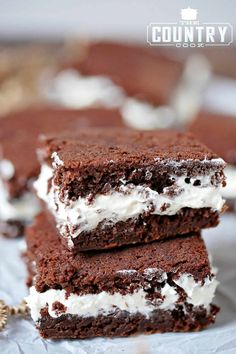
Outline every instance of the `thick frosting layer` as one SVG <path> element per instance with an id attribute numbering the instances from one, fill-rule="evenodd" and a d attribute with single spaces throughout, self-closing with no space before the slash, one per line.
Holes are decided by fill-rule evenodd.
<path id="1" fill-rule="evenodd" d="M 236 169 L 234 166 L 228 165 L 227 165 L 224 171 L 226 178 L 226 187 L 222 188 L 222 196 L 227 199 L 235 199 L 236 197 Z"/>
<path id="2" fill-rule="evenodd" d="M 194 178 L 186 178 L 186 176 L 172 176 L 174 183 L 171 187 L 164 188 L 163 192 L 159 193 L 145 186 L 136 186 L 132 184 L 126 184 L 126 181 L 122 181 L 123 185 L 120 186 L 119 190 L 112 190 L 106 194 L 97 194 L 91 202 L 88 198 L 79 198 L 74 201 L 66 199 L 61 202 L 59 188 L 53 184 L 48 193 L 48 180 L 52 178 L 53 174 L 53 169 L 46 165 L 43 165 L 38 180 L 34 185 L 39 197 L 45 201 L 49 209 L 55 216 L 60 231 L 62 235 L 67 236 L 69 230 L 71 237 L 77 237 L 81 232 L 95 229 L 101 221 L 108 225 L 115 224 L 116 222 L 138 217 L 140 214 L 147 213 L 161 215 L 174 215 L 183 208 L 191 208 L 195 209 L 204 208 L 211 208 L 220 212 L 224 204 L 224 201 L 221 195 L 221 185 L 213 185 L 212 180 L 213 172 L 208 175 L 197 176 Z M 70 242 L 71 246 L 74 244 Z M 223 161 L 219 159 L 219 162 Z"/>
<path id="3" fill-rule="evenodd" d="M 48 311 L 51 317 L 59 317 L 64 314 L 78 315 L 84 317 L 95 317 L 100 314 L 107 315 L 114 313 L 118 309 L 122 311 L 127 311 L 132 314 L 136 313 L 140 313 L 146 316 L 150 316 L 152 312 L 157 309 L 161 309 L 166 311 L 174 309 L 177 303 L 184 306 L 185 303 L 179 301 L 179 295 L 176 286 L 171 286 L 166 282 L 167 274 L 163 273 L 163 279 L 165 279 L 165 284 L 160 291 L 160 298 L 151 301 L 146 298 L 147 293 L 142 287 L 133 293 L 123 295 L 117 292 L 113 294 L 104 291 L 98 294 L 91 294 L 83 295 L 71 294 L 67 297 L 65 290 L 50 289 L 42 293 L 37 292 L 34 286 L 30 288 L 30 295 L 25 299 L 31 311 L 31 315 L 34 321 L 40 320 L 40 312 L 43 308 L 48 307 Z M 195 281 L 192 275 L 188 274 L 182 274 L 175 282 L 178 286 L 182 288 L 186 294 L 186 298 L 185 302 L 197 306 L 202 306 L 207 309 L 212 301 L 218 283 L 213 275 L 211 279 L 206 278 L 204 283 Z M 59 302 L 64 305 L 64 309 L 59 312 L 53 306 L 54 302 Z"/>

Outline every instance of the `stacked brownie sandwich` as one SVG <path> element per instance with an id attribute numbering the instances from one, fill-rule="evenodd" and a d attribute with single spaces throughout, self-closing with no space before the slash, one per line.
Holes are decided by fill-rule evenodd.
<path id="1" fill-rule="evenodd" d="M 125 336 L 138 333 L 199 330 L 214 322 L 218 309 L 212 302 L 217 284 L 214 271 L 209 261 L 207 251 L 201 236 L 201 229 L 217 226 L 224 202 L 219 191 L 224 183 L 224 161 L 189 135 L 170 131 L 136 132 L 120 128 L 102 130 L 98 128 L 92 131 L 84 130 L 72 133 L 42 137 L 39 149 L 41 172 L 34 185 L 38 196 L 44 202 L 45 208 L 36 218 L 33 225 L 27 229 L 28 261 L 30 292 L 27 301 L 33 319 L 42 336 L 46 338 L 82 338 L 98 336 Z"/>

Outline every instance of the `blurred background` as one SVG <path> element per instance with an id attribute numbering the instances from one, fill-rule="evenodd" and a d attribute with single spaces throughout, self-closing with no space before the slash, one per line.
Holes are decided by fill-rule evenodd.
<path id="1" fill-rule="evenodd" d="M 197 9 L 200 22 L 227 22 L 232 24 L 235 34 L 236 24 L 236 1 L 208 0 L 189 1 L 179 0 L 175 1 L 165 0 L 128 1 L 122 0 L 117 1 L 111 0 L 90 1 L 80 0 L 52 0 L 48 1 L 12 0 L 5 1 L 1 0 L 0 29 L 0 114 L 4 114 L 10 110 L 23 107 L 41 100 L 38 90 L 38 80 L 47 67 L 55 67 L 63 62 L 65 57 L 75 49 L 74 42 L 79 38 L 85 40 L 110 39 L 124 41 L 138 42 L 146 46 L 146 27 L 151 22 L 174 22 L 179 20 L 181 9 L 190 6 Z M 216 47 L 197 49 L 197 54 L 201 53 L 209 60 L 213 73 L 203 97 L 203 106 L 211 110 L 233 115 L 236 114 L 236 102 L 234 98 L 236 94 L 236 67 L 235 63 L 236 53 L 235 41 L 230 47 Z M 186 59 L 189 55 L 189 49 L 173 49 L 180 58 Z"/>
<path id="2" fill-rule="evenodd" d="M 102 0 L 98 1 L 80 0 L 43 0 L 39 1 L 25 0 L 11 0 L 5 1 L 1 0 L 0 27 L 1 38 L 6 40 L 25 39 L 60 39 L 72 36 L 83 35 L 95 38 L 114 38 L 125 39 L 129 38 L 141 41 L 146 41 L 146 25 L 152 22 L 175 22 L 180 14 L 180 10 L 189 6 L 198 9 L 199 15 L 199 19 L 203 22 L 230 22 L 236 29 L 235 0 L 193 0 L 189 1 L 183 0 L 147 0 L 143 1 L 133 0 Z"/>

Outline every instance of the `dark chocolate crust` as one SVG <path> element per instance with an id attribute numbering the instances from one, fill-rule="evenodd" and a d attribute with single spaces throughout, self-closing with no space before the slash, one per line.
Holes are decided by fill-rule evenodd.
<path id="1" fill-rule="evenodd" d="M 123 43 L 103 41 L 91 43 L 80 51 L 82 55 L 76 60 L 68 62 L 62 69 L 71 68 L 79 71 L 84 75 L 104 75 L 110 78 L 116 84 L 122 88 L 128 96 L 136 97 L 138 99 L 145 100 L 157 105 L 168 104 L 178 83 L 183 71 L 183 64 L 169 56 L 167 56 L 159 49 L 153 48 L 149 46 L 143 46 L 131 43 Z"/>
<path id="2" fill-rule="evenodd" d="M 236 165 L 236 121 L 235 117 L 206 112 L 201 112 L 189 127 L 189 131 L 193 134 L 200 140 L 208 146 L 220 156 L 229 164 Z"/>
<path id="3" fill-rule="evenodd" d="M 29 285 L 32 281 L 32 278 L 37 274 L 35 281 L 36 291 L 43 292 L 50 288 L 59 289 L 66 289 L 68 293 L 87 294 L 94 294 L 104 291 L 112 293 L 117 291 L 123 294 L 132 292 L 139 287 L 149 288 L 152 289 L 161 286 L 160 273 L 165 272 L 168 274 L 168 281 L 171 285 L 173 279 L 180 274 L 185 273 L 192 274 L 196 281 L 203 281 L 207 277 L 211 277 L 211 272 L 208 259 L 208 255 L 204 243 L 199 234 L 193 234 L 187 237 L 178 237 L 171 239 L 142 245 L 110 250 L 109 252 L 103 251 L 85 252 L 75 255 L 64 247 L 59 241 L 60 238 L 55 226 L 52 225 L 45 214 L 42 213 L 37 216 L 33 225 L 27 229 L 26 238 L 28 249 L 27 255 L 29 267 Z M 157 271 L 152 277 L 144 272 L 148 268 L 155 268 Z M 119 272 L 123 270 L 134 270 L 137 272 Z M 32 262 L 36 266 L 32 268 Z"/>
<path id="4" fill-rule="evenodd" d="M 171 216 L 165 215 L 141 215 L 137 218 L 129 219 L 124 222 L 121 221 L 111 226 L 104 226 L 102 222 L 95 230 L 88 232 L 82 232 L 77 238 L 70 238 L 75 246 L 70 250 L 75 253 L 82 251 L 105 249 L 132 244 L 141 243 L 146 243 L 157 240 L 164 239 L 194 232 L 199 232 L 203 229 L 217 226 L 219 222 L 219 213 L 208 208 L 195 209 L 185 208 L 176 214 Z M 62 238 L 63 241 L 66 247 L 68 247 L 68 243 L 66 238 Z"/>
<path id="5" fill-rule="evenodd" d="M 103 336 L 104 337 L 113 337 L 118 336 L 122 337 L 142 333 L 149 334 L 159 332 L 159 333 L 168 332 L 181 332 L 198 331 L 203 329 L 215 321 L 215 317 L 219 309 L 216 306 L 212 305 L 208 314 L 205 309 L 197 308 L 192 309 L 192 306 L 188 306 L 186 311 L 183 310 L 182 306 L 178 306 L 174 311 L 155 310 L 149 318 L 139 314 L 130 314 L 124 311 L 118 311 L 114 314 L 105 316 L 100 314 L 98 317 L 81 317 L 69 315 L 63 315 L 56 319 L 49 316 L 46 308 L 41 311 L 42 318 L 38 324 L 38 328 L 42 337 L 54 339 L 65 339 L 69 338 L 80 339 Z"/>
<path id="6" fill-rule="evenodd" d="M 30 180 L 36 178 L 40 169 L 39 163 L 36 154 L 37 141 L 40 134 L 52 133 L 56 133 L 68 130 L 77 130 L 82 128 L 98 126 L 102 127 L 109 126 L 122 126 L 122 119 L 120 114 L 117 110 L 101 109 L 96 109 L 72 110 L 60 108 L 46 107 L 41 108 L 33 108 L 9 114 L 0 120 L 0 142 L 1 158 L 6 159 L 11 161 L 15 170 L 14 176 L 9 180 L 3 180 L 8 190 L 10 198 L 18 198 L 24 192 L 30 188 Z"/>
<path id="7" fill-rule="evenodd" d="M 54 137 L 47 137 L 42 140 L 42 153 L 46 162 L 50 164 L 52 152 L 56 152 L 64 164 L 56 167 L 54 183 L 59 186 L 62 198 L 65 193 L 69 198 L 92 195 L 99 193 L 106 193 L 111 189 L 118 188 L 123 184 L 123 180 L 134 185 L 144 185 L 161 193 L 164 187 L 171 186 L 174 182 L 172 175 L 191 177 L 209 173 L 212 169 L 215 174 L 212 179 L 212 183 L 223 180 L 223 163 L 216 164 L 211 160 L 219 157 L 191 135 L 170 131 L 140 132 L 124 129 L 109 129 L 104 130 L 100 129 L 94 129 L 90 132 L 84 130 L 70 135 L 65 134 Z"/>

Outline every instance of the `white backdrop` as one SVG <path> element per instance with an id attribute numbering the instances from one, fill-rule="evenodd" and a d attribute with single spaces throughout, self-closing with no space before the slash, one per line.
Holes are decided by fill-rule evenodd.
<path id="1" fill-rule="evenodd" d="M 39 0 L 0 0 L 0 39 L 7 38 L 30 38 L 41 37 L 62 38 L 73 35 L 87 35 L 90 37 L 111 37 L 122 38 L 126 37 L 135 39 L 146 40 L 146 25 L 152 22 L 162 22 L 175 21 L 179 19 L 180 9 L 190 6 L 199 10 L 199 20 L 207 22 L 229 22 L 234 25 L 234 29 L 236 29 L 236 0 L 230 0 L 133 0 Z"/>

